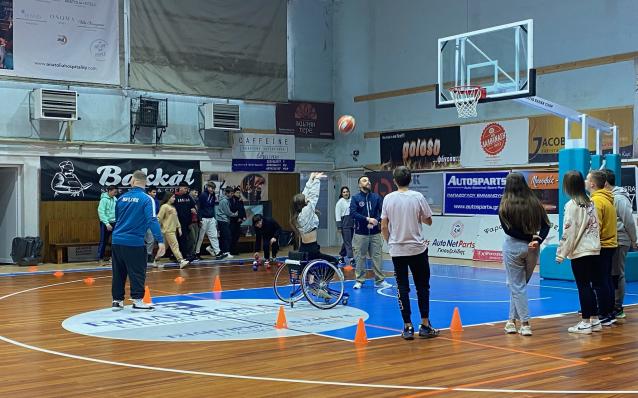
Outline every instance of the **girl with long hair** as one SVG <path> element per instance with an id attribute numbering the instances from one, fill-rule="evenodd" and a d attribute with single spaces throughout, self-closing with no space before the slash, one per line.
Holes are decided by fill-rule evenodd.
<path id="1" fill-rule="evenodd" d="M 574 326 L 568 328 L 568 332 L 579 334 L 590 334 L 594 331 L 601 331 L 602 327 L 598 315 L 597 303 L 594 288 L 600 281 L 600 254 L 601 246 L 598 213 L 594 204 L 585 192 L 585 182 L 581 173 L 574 170 L 563 175 L 563 190 L 571 199 L 564 205 L 563 232 L 556 255 L 556 262 L 561 263 L 565 258 L 569 258 L 578 289 L 582 320 Z"/>
<path id="2" fill-rule="evenodd" d="M 179 246 L 176 234 L 182 235 L 183 232 L 179 221 L 176 208 L 174 207 L 175 195 L 173 192 L 165 192 L 157 217 L 160 223 L 162 233 L 165 241 L 170 248 L 173 254 L 179 263 L 180 268 L 186 267 L 189 263 L 189 261 L 185 260 L 179 249 Z"/>
<path id="3" fill-rule="evenodd" d="M 319 225 L 319 219 L 316 207 L 319 198 L 320 186 L 320 179 L 326 176 L 318 171 L 310 174 L 309 178 L 302 193 L 295 195 L 292 200 L 290 214 L 290 224 L 300 241 L 299 252 L 307 253 L 307 260 L 323 259 L 334 264 L 339 263 L 335 257 L 321 253 L 319 244 L 317 242 L 317 229 Z"/>
<path id="4" fill-rule="evenodd" d="M 341 232 L 342 239 L 343 241 L 340 252 L 341 260 L 344 264 L 346 262 L 345 258 L 352 259 L 353 257 L 352 241 L 354 228 L 354 222 L 352 217 L 350 214 L 350 208 L 351 196 L 349 188 L 345 186 L 341 187 L 339 199 L 335 206 L 335 216 L 338 230 Z"/>
<path id="5" fill-rule="evenodd" d="M 507 175 L 504 192 L 501 200 L 498 213 L 503 230 L 507 236 L 503 246 L 503 261 L 507 275 L 507 284 L 510 291 L 510 302 L 509 319 L 505 326 L 505 333 L 519 333 L 524 336 L 532 336 L 532 331 L 529 321 L 528 301 L 526 287 L 532 275 L 538 260 L 539 247 L 548 234 L 550 227 L 548 216 L 543 206 L 527 184 L 524 176 L 520 173 L 512 172 Z M 521 322 L 521 327 L 517 330 L 516 321 Z"/>

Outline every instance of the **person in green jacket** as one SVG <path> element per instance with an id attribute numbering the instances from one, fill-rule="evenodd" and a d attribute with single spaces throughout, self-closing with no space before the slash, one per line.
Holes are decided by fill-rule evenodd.
<path id="1" fill-rule="evenodd" d="M 100 241 L 97 254 L 97 261 L 102 262 L 105 264 L 109 262 L 104 257 L 106 246 L 110 239 L 116 223 L 115 208 L 117 199 L 115 197 L 118 192 L 117 186 L 108 186 L 106 192 L 102 193 L 97 210 L 100 223 Z"/>

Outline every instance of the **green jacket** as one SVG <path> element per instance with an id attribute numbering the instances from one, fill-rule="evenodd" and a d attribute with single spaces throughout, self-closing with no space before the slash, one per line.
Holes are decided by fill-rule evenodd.
<path id="1" fill-rule="evenodd" d="M 114 223 L 116 219 L 115 212 L 115 208 L 117 199 L 115 197 L 111 197 L 106 193 L 102 193 L 98 207 L 98 215 L 101 222 L 105 224 L 110 224 Z"/>

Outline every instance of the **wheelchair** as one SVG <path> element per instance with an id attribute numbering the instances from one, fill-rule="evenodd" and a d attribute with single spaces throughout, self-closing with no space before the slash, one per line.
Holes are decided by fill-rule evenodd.
<path id="1" fill-rule="evenodd" d="M 273 286 L 276 296 L 282 301 L 293 307 L 295 303 L 305 297 L 310 304 L 320 309 L 329 309 L 334 307 L 338 304 L 347 305 L 349 294 L 344 292 L 344 276 L 342 271 L 336 266 L 325 260 L 317 260 L 307 261 L 307 253 L 295 252 L 290 252 L 287 260 L 280 266 L 275 275 Z"/>

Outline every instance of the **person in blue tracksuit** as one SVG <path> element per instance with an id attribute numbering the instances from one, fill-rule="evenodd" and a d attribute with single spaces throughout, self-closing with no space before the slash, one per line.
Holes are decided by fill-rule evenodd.
<path id="1" fill-rule="evenodd" d="M 146 311 L 155 310 L 152 305 L 143 302 L 147 263 L 145 242 L 144 240 L 147 229 L 151 230 L 155 239 L 158 243 L 157 257 L 161 257 L 165 251 L 164 245 L 154 200 L 144 191 L 147 177 L 144 172 L 138 170 L 133 173 L 131 184 L 133 188 L 119 198 L 115 208 L 117 223 L 112 236 L 112 270 L 113 274 L 112 285 L 112 311 L 118 311 L 124 308 L 125 285 L 127 276 L 130 280 L 130 294 L 133 301 L 133 310 Z"/>
<path id="2" fill-rule="evenodd" d="M 380 232 L 380 224 L 382 209 L 382 197 L 378 194 L 371 191 L 371 184 L 368 177 L 362 176 L 358 181 L 360 192 L 353 196 L 350 203 L 350 209 L 349 214 L 354 220 L 354 233 L 352 244 L 356 266 L 355 273 L 356 281 L 353 287 L 355 289 L 361 288 L 366 278 L 366 255 L 370 257 L 373 263 L 373 268 L 375 279 L 375 287 L 380 288 L 385 288 L 391 285 L 385 281 L 385 276 L 382 271 L 382 262 L 383 258 L 382 251 L 382 238 Z"/>

